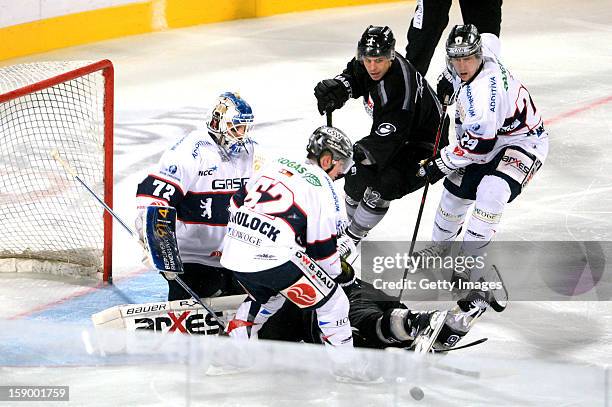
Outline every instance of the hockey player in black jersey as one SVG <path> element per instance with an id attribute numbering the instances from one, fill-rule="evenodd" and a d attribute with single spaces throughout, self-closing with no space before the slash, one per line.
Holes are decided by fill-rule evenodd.
<path id="1" fill-rule="evenodd" d="M 346 293 L 350 303 L 349 314 L 350 324 L 353 330 L 353 343 L 355 347 L 362 347 L 380 349 L 391 347 L 411 349 L 414 339 L 429 325 L 431 316 L 439 311 L 413 311 L 394 297 L 389 296 L 369 283 L 355 278 L 354 272 L 351 266 L 343 261 L 341 275 L 335 279 Z M 271 317 L 258 333 L 258 339 L 264 339 L 321 344 L 324 340 L 314 312 L 306 312 L 287 302 L 273 317 Z M 488 297 L 484 292 L 472 291 L 458 301 L 456 305 L 449 310 L 444 324 L 434 344 L 435 351 L 443 351 L 453 348 L 467 333 L 476 319 L 484 313 L 488 305 Z"/>
<path id="2" fill-rule="evenodd" d="M 334 78 L 320 81 L 314 90 L 320 114 L 341 108 L 349 98 L 363 98 L 364 107 L 373 120 L 369 133 L 354 145 L 354 165 L 345 178 L 346 205 L 349 221 L 348 234 L 357 244 L 374 227 L 380 222 L 388 210 L 392 200 L 398 199 L 424 186 L 424 181 L 415 175 L 419 167 L 418 163 L 432 155 L 434 141 L 441 114 L 441 107 L 434 92 L 420 73 L 404 58 L 394 51 L 395 40 L 390 27 L 368 26 L 358 43 L 356 57 L 348 62 L 346 69 Z M 442 147 L 447 140 L 447 125 L 442 137 Z"/>

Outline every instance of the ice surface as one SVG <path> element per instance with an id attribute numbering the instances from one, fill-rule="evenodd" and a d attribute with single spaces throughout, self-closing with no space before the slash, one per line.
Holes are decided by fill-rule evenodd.
<path id="1" fill-rule="evenodd" d="M 119 227 L 115 227 L 114 271 L 117 285 L 105 288 L 85 280 L 32 279 L 17 275 L 0 277 L 1 317 L 19 320 L 1 322 L 0 383 L 5 384 L 70 384 L 73 405 L 358 405 L 386 406 L 415 404 L 408 392 L 416 382 L 426 393 L 419 405 L 612 405 L 610 375 L 603 367 L 612 363 L 612 302 L 598 300 L 554 302 L 514 302 L 504 314 L 487 313 L 468 335 L 468 339 L 490 338 L 485 344 L 427 361 L 417 361 L 405 353 L 379 353 L 388 380 L 378 387 L 337 384 L 327 372 L 324 349 L 307 346 L 256 344 L 256 368 L 249 373 L 211 378 L 203 375 L 209 348 L 217 346 L 213 338 L 137 336 L 145 355 L 126 354 L 101 357 L 94 333 L 89 334 L 94 354 L 87 353 L 82 334 L 92 313 L 117 304 L 161 301 L 165 295 L 165 281 L 140 269 L 140 250 Z M 253 106 L 258 121 L 254 133 L 262 148 L 270 153 L 302 157 L 307 135 L 325 120 L 317 114 L 312 89 L 318 80 L 335 76 L 354 53 L 357 38 L 368 24 L 388 25 L 395 31 L 400 53 L 415 3 L 400 2 L 370 6 L 316 11 L 188 28 L 76 47 L 12 61 L 3 61 L 2 65 L 40 60 L 89 59 L 111 58 L 116 68 L 115 210 L 130 222 L 134 217 L 134 190 L 148 168 L 176 138 L 203 124 L 204 113 L 219 92 L 238 89 Z M 502 31 L 502 58 L 511 71 L 525 83 L 543 115 L 550 134 L 551 150 L 545 165 L 519 199 L 506 208 L 497 240 L 612 240 L 612 180 L 609 175 L 612 159 L 608 146 L 612 129 L 612 56 L 610 52 L 612 9 L 606 0 L 577 3 L 573 0 L 504 1 Z M 369 235 L 374 240 L 410 240 L 420 200 L 420 192 L 394 203 L 385 220 Z M 370 124 L 360 102 L 354 100 L 334 115 L 334 123 L 356 140 L 368 133 Z M 418 238 L 428 240 L 441 186 L 431 187 Z M 440 50 L 435 54 L 427 79 L 433 83 L 444 62 Z M 454 3 L 451 24 L 461 22 L 458 6 Z M 54 325 L 59 321 L 79 324 L 77 328 Z M 438 304 L 418 303 L 409 305 L 423 309 Z"/>
<path id="2" fill-rule="evenodd" d="M 442 356 L 433 355 L 423 358 L 405 351 L 374 351 L 362 349 L 357 351 L 359 364 L 367 364 L 384 378 L 384 383 L 368 385 L 337 382 L 331 372 L 331 363 L 323 346 L 258 341 L 237 347 L 235 341 L 215 336 L 157 335 L 148 333 L 107 330 L 96 331 L 90 327 L 60 325 L 47 323 L 32 324 L 22 321 L 0 322 L 0 348 L 5 359 L 0 375 L 3 384 L 20 385 L 55 385 L 70 386 L 70 405 L 141 405 L 280 406 L 293 405 L 316 406 L 323 405 L 352 406 L 356 402 L 364 406 L 410 405 L 415 402 L 410 391 L 417 386 L 425 393 L 421 404 L 429 406 L 480 405 L 518 406 L 601 405 L 610 386 L 608 373 L 603 367 L 524 360 L 513 360 L 466 357 L 459 352 Z M 236 374 L 213 376 L 207 374 L 211 365 L 228 368 L 237 361 L 246 369 Z M 14 355 L 8 347 L 19 346 L 22 352 Z"/>

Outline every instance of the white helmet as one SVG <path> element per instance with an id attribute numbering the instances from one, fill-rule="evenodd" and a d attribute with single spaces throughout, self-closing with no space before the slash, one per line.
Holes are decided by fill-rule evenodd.
<path id="1" fill-rule="evenodd" d="M 224 150 L 227 154 L 232 155 L 240 153 L 247 145 L 252 143 L 249 133 L 253 126 L 254 118 L 250 105 L 236 92 L 226 92 L 220 95 L 214 107 L 209 114 L 206 120 L 207 129 L 214 139 Z"/>

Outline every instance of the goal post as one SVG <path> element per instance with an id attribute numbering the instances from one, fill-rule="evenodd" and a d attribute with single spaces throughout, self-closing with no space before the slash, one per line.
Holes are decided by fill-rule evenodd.
<path id="1" fill-rule="evenodd" d="M 0 272 L 28 272 L 100 278 L 112 283 L 112 217 L 108 214 L 68 176 L 51 156 L 50 151 L 56 149 L 111 208 L 113 201 L 113 128 L 114 72 L 112 63 L 108 60 L 94 61 L 64 61 L 31 63 L 0 67 L 0 208 Z"/>

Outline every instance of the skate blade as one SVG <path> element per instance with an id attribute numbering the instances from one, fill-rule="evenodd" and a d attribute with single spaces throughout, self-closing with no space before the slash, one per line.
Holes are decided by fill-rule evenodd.
<path id="1" fill-rule="evenodd" d="M 442 311 L 432 316 L 430 323 L 430 327 L 425 334 L 423 333 L 417 336 L 414 341 L 414 352 L 417 354 L 425 354 L 430 352 L 441 330 L 444 325 L 446 318 L 448 314 L 448 311 Z"/>

